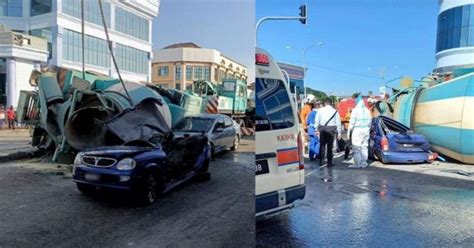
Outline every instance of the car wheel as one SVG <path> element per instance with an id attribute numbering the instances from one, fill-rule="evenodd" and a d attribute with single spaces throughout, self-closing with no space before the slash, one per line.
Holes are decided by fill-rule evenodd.
<path id="1" fill-rule="evenodd" d="M 145 175 L 144 180 L 144 181 L 138 195 L 139 199 L 138 200 L 141 204 L 148 205 L 149 205 L 155 202 L 158 194 L 158 178 L 154 173 L 150 172 Z"/>
<path id="2" fill-rule="evenodd" d="M 215 147 L 213 143 L 210 143 L 211 151 L 211 159 L 214 159 L 214 157 L 216 154 Z"/>
<path id="3" fill-rule="evenodd" d="M 77 189 L 84 194 L 92 194 L 94 191 L 95 193 L 96 187 L 94 186 L 82 183 L 76 183 Z"/>
<path id="4" fill-rule="evenodd" d="M 202 167 L 198 170 L 198 173 L 206 173 L 208 170 L 210 162 L 209 159 L 206 159 L 203 163 Z"/>
<path id="5" fill-rule="evenodd" d="M 237 149 L 239 145 L 240 141 L 240 139 L 238 135 L 236 135 L 234 139 L 234 141 L 233 145 L 230 149 L 233 151 Z"/>

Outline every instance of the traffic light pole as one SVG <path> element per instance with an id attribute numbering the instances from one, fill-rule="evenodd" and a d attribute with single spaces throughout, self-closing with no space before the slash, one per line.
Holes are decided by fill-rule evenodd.
<path id="1" fill-rule="evenodd" d="M 256 25 L 256 47 L 258 47 L 258 33 L 260 25 L 264 22 L 270 20 L 300 20 L 305 19 L 305 21 L 307 17 L 295 16 L 271 16 L 267 17 L 260 18 Z"/>

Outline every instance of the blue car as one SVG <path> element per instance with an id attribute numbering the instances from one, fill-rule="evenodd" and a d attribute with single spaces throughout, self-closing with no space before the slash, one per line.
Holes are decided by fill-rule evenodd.
<path id="1" fill-rule="evenodd" d="M 171 136 L 161 143 L 137 142 L 122 146 L 106 146 L 78 153 L 75 158 L 73 172 L 73 178 L 79 191 L 86 193 L 90 193 L 100 188 L 132 192 L 134 197 L 141 203 L 150 204 L 156 200 L 158 194 L 166 192 L 180 184 L 196 177 L 202 180 L 210 180 L 210 175 L 208 171 L 211 150 L 207 136 L 187 136 L 176 138 Z"/>
<path id="2" fill-rule="evenodd" d="M 395 120 L 385 116 L 378 116 L 373 119 L 370 131 L 369 150 L 369 156 L 377 159 L 384 163 L 406 164 L 417 163 L 431 162 L 435 159 L 437 154 L 430 151 L 430 145 L 427 139 L 423 135 L 414 133 L 412 130 L 401 123 Z"/>

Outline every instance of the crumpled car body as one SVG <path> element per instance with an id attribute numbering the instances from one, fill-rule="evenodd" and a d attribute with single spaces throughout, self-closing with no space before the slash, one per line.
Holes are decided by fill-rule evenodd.
<path id="1" fill-rule="evenodd" d="M 385 116 L 378 116 L 373 119 L 370 131 L 369 150 L 368 154 L 384 163 L 405 164 L 432 162 L 433 158 L 430 149 L 430 145 L 427 139 L 423 135 L 414 133 L 412 130 L 401 123 L 395 120 Z"/>
<path id="2" fill-rule="evenodd" d="M 171 141 L 163 141 L 164 145 L 159 143 L 146 146 L 107 146 L 84 151 L 77 154 L 74 162 L 73 179 L 79 190 L 85 193 L 90 193 L 99 188 L 132 192 L 139 202 L 150 204 L 154 202 L 158 194 L 166 192 L 184 182 L 196 177 L 205 180 L 209 180 L 210 176 L 208 169 L 210 158 L 210 147 L 206 136 L 193 137 L 171 138 Z"/>

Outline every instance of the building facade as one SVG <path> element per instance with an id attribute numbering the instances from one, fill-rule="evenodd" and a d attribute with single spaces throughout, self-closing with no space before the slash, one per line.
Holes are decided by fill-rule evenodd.
<path id="1" fill-rule="evenodd" d="M 193 43 L 182 43 L 169 46 L 157 51 L 154 51 L 152 67 L 152 82 L 162 87 L 180 89 L 189 89 L 192 85 L 193 81 L 198 80 L 204 80 L 214 82 L 220 82 L 224 79 L 238 79 L 247 80 L 247 69 L 244 65 L 239 63 L 232 59 L 225 56 L 219 51 L 212 49 L 202 48 Z"/>
<path id="2" fill-rule="evenodd" d="M 440 9 L 438 17 L 436 53 L 436 58 L 437 64 L 435 72 L 441 72 L 439 73 L 450 72 L 455 68 L 462 67 L 474 67 L 474 0 L 440 0 Z"/>
<path id="3" fill-rule="evenodd" d="M 81 0 L 2 0 L 0 4 L 0 22 L 15 31 L 46 38 L 48 42 L 49 56 L 46 64 L 82 70 L 81 5 Z M 159 13 L 159 0 L 103 0 L 103 9 L 114 53 L 122 76 L 125 80 L 136 81 L 151 81 L 152 40 L 152 21 Z M 86 70 L 91 70 L 114 77 L 117 77 L 108 48 L 98 1 L 94 0 L 84 0 L 85 35 L 84 40 L 84 59 L 86 66 Z"/>
<path id="4" fill-rule="evenodd" d="M 281 62 L 277 62 L 277 63 L 281 70 L 285 71 L 288 75 L 290 80 L 290 85 L 289 85 L 291 93 L 293 94 L 297 93 L 296 96 L 304 95 L 304 67 L 290 64 Z"/>
<path id="5" fill-rule="evenodd" d="M 48 43 L 46 39 L 11 31 L 4 26 L 0 24 L 0 105 L 7 106 L 14 106 L 16 107 L 20 90 L 31 90 L 32 88 L 29 83 L 29 78 L 33 70 L 39 69 L 41 64 L 47 62 L 48 58 Z"/>

